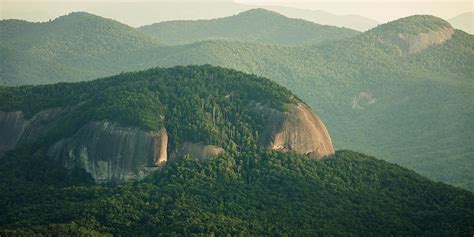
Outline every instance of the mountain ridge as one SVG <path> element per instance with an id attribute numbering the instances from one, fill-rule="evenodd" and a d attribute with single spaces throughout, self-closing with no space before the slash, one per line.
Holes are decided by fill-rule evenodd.
<path id="1" fill-rule="evenodd" d="M 383 41 L 381 35 L 365 32 L 352 38 L 318 45 L 287 46 L 216 40 L 169 47 L 159 46 L 141 50 L 121 52 L 71 60 L 48 58 L 44 59 L 43 55 L 30 55 L 22 62 L 23 52 L 15 52 L 6 65 L 1 66 L 5 69 L 0 76 L 2 83 L 10 85 L 86 80 L 111 75 L 125 71 L 141 70 L 159 65 L 166 67 L 193 64 L 213 64 L 267 77 L 292 90 L 312 107 L 317 108 L 331 133 L 335 147 L 362 151 L 411 168 L 433 179 L 454 184 L 473 190 L 471 170 L 474 166 L 470 158 L 474 152 L 467 141 L 472 140 L 474 128 L 469 123 L 473 106 L 469 99 L 474 89 L 470 83 L 474 70 L 470 64 L 474 59 L 473 36 L 455 29 L 451 39 L 441 44 L 434 44 L 414 54 L 409 54 L 396 44 Z M 363 97 L 375 102 L 359 100 L 359 106 L 354 106 L 354 101 Z M 42 64 L 28 60 L 47 60 Z M 43 67 L 50 69 L 44 72 Z"/>
<path id="2" fill-rule="evenodd" d="M 440 18 L 429 15 L 414 15 L 383 24 L 380 25 L 368 31 L 367 33 L 376 35 L 382 39 L 386 43 L 394 45 L 405 55 L 415 54 L 420 52 L 433 45 L 437 45 L 442 44 L 451 39 L 455 31 L 453 27 L 446 21 Z"/>
<path id="3" fill-rule="evenodd" d="M 0 88 L 0 133 L 9 135 L 7 140 L 0 139 L 0 155 L 33 144 L 47 150 L 45 155 L 68 169 L 82 168 L 98 182 L 124 182 L 143 179 L 149 172 L 167 161 L 169 157 L 180 158 L 186 154 L 207 157 L 225 152 L 230 153 L 248 149 L 247 147 L 263 147 L 284 152 L 291 152 L 318 159 L 334 154 L 331 138 L 325 126 L 312 110 L 289 91 L 266 78 L 262 78 L 227 69 L 206 65 L 202 66 L 181 66 L 165 69 L 157 68 L 139 72 L 123 74 L 95 81 L 71 84 L 61 84 L 23 88 Z M 197 147 L 204 152 L 195 152 Z"/>
<path id="4" fill-rule="evenodd" d="M 470 35 L 474 34 L 474 12 L 467 12 L 457 16 L 447 19 L 448 22 L 456 28 L 464 31 L 467 33 L 472 34 Z"/>
<path id="5" fill-rule="evenodd" d="M 145 32 L 156 35 L 169 44 L 181 44 L 204 40 L 217 39 L 223 39 L 266 43 L 295 45 L 302 44 L 313 44 L 328 41 L 332 41 L 350 37 L 357 34 L 357 31 L 331 26 L 325 26 L 299 19 L 292 19 L 278 13 L 264 9 L 260 8 L 242 12 L 236 15 L 226 17 L 207 20 L 186 20 L 162 22 L 140 27 L 139 29 Z"/>
<path id="6" fill-rule="evenodd" d="M 366 31 L 377 26 L 380 23 L 372 19 L 357 15 L 349 14 L 351 15 L 338 15 L 330 13 L 325 11 L 317 10 L 311 10 L 295 8 L 279 6 L 265 6 L 265 8 L 274 11 L 278 12 L 288 17 L 302 19 L 314 22 L 315 23 L 323 25 L 330 25 L 352 29 L 362 32 Z"/>

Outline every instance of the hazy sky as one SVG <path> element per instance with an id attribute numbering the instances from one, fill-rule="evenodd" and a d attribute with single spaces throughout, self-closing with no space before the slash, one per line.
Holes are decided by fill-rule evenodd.
<path id="1" fill-rule="evenodd" d="M 73 11 L 86 11 L 103 16 L 113 18 L 128 24 L 135 26 L 158 21 L 181 19 L 203 19 L 231 15 L 259 5 L 279 5 L 298 8 L 317 10 L 321 10 L 335 14 L 342 15 L 354 14 L 364 16 L 382 22 L 388 21 L 415 14 L 431 14 L 447 19 L 466 12 L 474 12 L 474 0 L 464 1 L 439 0 L 435 1 L 429 0 L 419 0 L 415 1 L 405 0 L 394 1 L 388 0 L 376 0 L 372 1 L 360 0 L 296 0 L 288 1 L 266 0 L 139 0 L 18 0 L 0 0 L 0 19 L 23 19 L 31 21 L 46 21 Z"/>
<path id="2" fill-rule="evenodd" d="M 384 22 L 400 18 L 405 16 L 417 14 L 426 14 L 435 15 L 444 18 L 450 18 L 466 12 L 470 12 L 474 11 L 474 0 L 468 1 L 438 0 L 439 1 L 425 0 L 412 1 L 408 0 L 394 1 L 385 0 L 367 1 L 362 0 L 320 1 L 316 0 L 310 1 L 295 0 L 291 1 L 279 1 L 257 0 L 238 0 L 235 2 L 258 4 L 274 4 L 316 10 L 322 10 L 340 15 L 355 14 L 367 17 L 376 20 L 380 22 Z"/>

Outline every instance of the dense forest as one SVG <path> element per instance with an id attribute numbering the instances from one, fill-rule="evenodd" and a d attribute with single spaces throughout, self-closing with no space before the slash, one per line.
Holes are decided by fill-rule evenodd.
<path id="1" fill-rule="evenodd" d="M 445 28 L 449 28 L 452 26 L 448 22 L 440 18 L 435 17 L 427 15 L 418 15 L 414 16 L 406 17 L 382 25 L 382 27 L 375 28 L 378 32 L 386 32 L 388 31 L 414 34 L 425 33 Z"/>
<path id="2" fill-rule="evenodd" d="M 112 235 L 118 236 L 141 235 L 149 236 L 162 235 L 178 236 L 195 234 L 216 235 L 234 235 L 303 236 L 326 235 L 344 236 L 350 235 L 417 236 L 471 236 L 474 232 L 474 197 L 472 193 L 440 183 L 435 183 L 404 168 L 361 154 L 349 151 L 338 151 L 334 157 L 319 161 L 288 153 L 275 152 L 263 149 L 255 149 L 250 151 L 227 154 L 207 160 L 197 160 L 191 157 L 167 164 L 144 181 L 118 185 L 93 185 L 79 170 L 73 178 L 50 164 L 41 163 L 37 158 L 29 160 L 26 164 L 6 171 L 4 165 L 0 174 L 2 192 L 0 196 L 0 233 L 4 236 L 28 236 L 32 234 L 63 235 L 77 234 L 93 236 Z"/>
<path id="3" fill-rule="evenodd" d="M 232 70 L 206 65 L 204 66 L 179 66 L 168 69 L 157 68 L 138 72 L 128 73 L 89 82 L 73 83 L 62 83 L 40 86 L 0 87 L 0 111 L 22 111 L 28 118 L 43 110 L 60 107 L 68 109 L 68 113 L 55 122 L 54 128 L 42 139 L 38 139 L 37 147 L 48 147 L 48 143 L 70 136 L 81 127 L 92 121 L 108 120 L 127 126 L 141 127 L 146 130 L 157 131 L 164 126 L 170 137 L 170 150 L 176 150 L 178 145 L 185 141 L 216 145 L 225 148 L 255 144 L 258 134 L 261 133 L 266 119 L 254 109 L 258 105 L 285 111 L 284 104 L 300 102 L 290 91 L 267 79 Z"/>
<path id="4" fill-rule="evenodd" d="M 34 117 L 38 112 L 53 108 L 66 108 L 67 113 L 52 119 L 55 127 L 33 141 L 22 141 L 12 150 L 6 152 L 0 159 L 0 235 L 5 236 L 54 235 L 119 236 L 142 235 L 146 236 L 165 235 L 175 236 L 190 235 L 267 235 L 271 236 L 352 235 L 450 235 L 469 236 L 474 233 L 474 195 L 470 192 L 441 183 L 436 183 L 405 168 L 352 151 L 341 151 L 322 160 L 311 159 L 307 156 L 269 150 L 256 143 L 267 118 L 254 109 L 256 104 L 284 112 L 286 103 L 303 103 L 288 90 L 271 80 L 229 69 L 207 65 L 203 66 L 179 66 L 167 69 L 159 68 L 113 76 L 92 81 L 35 86 L 0 87 L 0 111 L 23 111 L 27 119 Z M 199 142 L 221 146 L 225 151 L 209 159 L 186 155 L 157 166 L 157 170 L 141 180 L 127 183 L 96 183 L 90 173 L 78 166 L 66 168 L 57 158 L 48 155 L 48 146 L 59 140 L 66 139 L 87 123 L 101 120 L 112 121 L 121 125 L 155 131 L 165 126 L 169 135 L 168 151 L 176 150 L 185 141 Z"/>
<path id="5" fill-rule="evenodd" d="M 294 19 L 288 18 L 275 12 L 262 9 L 253 9 L 233 16 L 209 20 L 185 21 L 175 21 L 163 22 L 141 27 L 139 29 L 145 32 L 155 35 L 160 38 L 161 42 L 168 44 L 179 44 L 190 43 L 198 41 L 222 39 L 232 41 L 243 41 L 270 44 L 292 45 L 311 44 L 316 44 L 327 41 L 333 41 L 351 37 L 359 32 L 350 29 L 331 26 L 321 25 L 299 19 Z"/>
<path id="6" fill-rule="evenodd" d="M 29 29 L 37 27 L 33 23 L 6 21 L 0 23 L 0 30 L 11 29 L 0 35 L 4 43 L 0 47 L 5 56 L 0 63 L 4 69 L 0 73 L 0 83 L 5 85 L 42 84 L 63 81 L 73 81 L 88 80 L 121 72 L 163 66 L 198 64 L 210 64 L 231 68 L 269 78 L 291 90 L 312 107 L 316 108 L 330 131 L 335 147 L 361 151 L 413 169 L 430 178 L 474 191 L 473 176 L 474 164 L 471 159 L 474 151 L 469 141 L 474 140 L 474 128 L 472 122 L 474 107 L 472 97 L 474 88 L 470 79 L 474 77 L 472 63 L 474 59 L 474 41 L 472 35 L 456 30 L 451 39 L 439 45 L 432 46 L 416 54 L 404 55 L 398 46 L 382 41 L 385 32 L 418 34 L 449 27 L 445 21 L 432 16 L 413 16 L 379 26 L 374 29 L 343 40 L 293 47 L 278 45 L 218 40 L 197 42 L 178 46 L 164 46 L 157 42 L 149 43 L 151 36 L 140 30 L 121 25 L 90 35 L 89 40 L 95 41 L 95 37 L 111 35 L 112 42 L 127 39 L 127 35 L 141 35 L 133 41 L 142 46 L 130 50 L 118 46 L 97 55 L 87 55 L 72 49 L 68 57 L 53 56 L 69 50 L 68 45 L 86 45 L 81 51 L 88 52 L 88 47 L 80 37 L 56 42 L 62 45 L 51 49 L 47 43 L 33 43 L 38 36 L 34 34 L 27 37 L 15 32 L 37 32 Z M 110 20 L 78 14 L 40 24 L 53 25 L 59 20 L 75 19 L 70 26 L 94 19 L 95 23 L 90 25 L 102 25 Z M 18 50 L 12 42 L 25 42 L 34 46 Z M 65 29 L 52 27 L 49 35 L 62 35 Z M 56 53 L 39 53 L 38 48 L 43 52 L 52 51 Z M 86 29 L 78 28 L 79 34 Z"/>

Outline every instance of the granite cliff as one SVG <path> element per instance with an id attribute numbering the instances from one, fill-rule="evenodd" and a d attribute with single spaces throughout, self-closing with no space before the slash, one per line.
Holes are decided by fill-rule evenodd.
<path id="1" fill-rule="evenodd" d="M 162 128 L 157 132 L 149 131 L 136 127 L 125 127 L 109 121 L 96 121 L 87 124 L 79 129 L 73 136 L 60 139 L 48 148 L 48 155 L 67 169 L 82 168 L 87 172 L 98 182 L 122 182 L 142 179 L 151 171 L 168 160 L 168 137 L 166 129 Z M 287 111 L 280 111 L 266 107 L 256 107 L 261 114 L 268 121 L 260 137 L 259 144 L 274 150 L 285 152 L 291 151 L 318 159 L 334 154 L 331 139 L 322 121 L 303 103 L 285 105 Z M 6 151 L 13 149 L 18 145 L 34 142 L 46 134 L 65 110 L 60 108 L 43 110 L 26 120 L 22 111 L 8 112 L 0 111 L 0 147 L 2 154 Z M 226 151 L 221 147 L 199 143 L 184 142 L 172 156 L 175 159 L 188 155 L 201 159 L 205 159 L 216 156 Z"/>
<path id="2" fill-rule="evenodd" d="M 256 108 L 264 116 L 268 117 L 268 121 L 259 140 L 260 144 L 271 149 L 285 152 L 292 151 L 298 154 L 303 154 L 317 159 L 334 154 L 334 150 L 330 136 L 325 126 L 317 115 L 314 114 L 308 106 L 302 103 L 295 104 L 286 104 L 286 111 L 280 111 L 273 109 L 260 106 Z"/>
<path id="3" fill-rule="evenodd" d="M 47 109 L 35 114 L 30 118 L 25 117 L 25 114 L 21 111 L 5 112 L 7 111 L 0 111 L 0 157 L 7 151 L 12 149 L 19 144 L 24 144 L 32 142 L 45 135 L 46 135 L 49 130 L 54 127 L 56 121 L 61 115 L 67 112 L 67 110 L 62 108 L 50 108 L 52 109 Z"/>
<path id="4" fill-rule="evenodd" d="M 428 47 L 441 44 L 451 39 L 455 31 L 449 23 L 440 18 L 427 15 L 416 15 L 400 19 L 396 21 L 390 22 L 377 27 L 370 32 L 372 32 L 377 34 L 382 42 L 396 46 L 400 50 L 403 55 L 408 55 L 415 54 L 424 50 Z"/>
<path id="5" fill-rule="evenodd" d="M 69 138 L 61 139 L 48 149 L 48 155 L 61 163 L 65 167 L 69 169 L 76 167 L 82 168 L 92 176 L 95 180 L 100 182 L 107 181 L 114 181 L 112 182 L 138 180 L 144 178 L 147 173 L 167 160 L 167 145 L 168 139 L 166 131 L 164 128 L 157 132 L 146 131 L 142 129 L 134 127 L 123 127 L 107 121 L 92 122 L 83 127 L 75 134 Z"/>
<path id="6" fill-rule="evenodd" d="M 287 90 L 266 79 L 231 70 L 206 66 L 191 66 L 166 69 L 156 69 L 84 83 L 40 87 L 32 92 L 22 88 L 10 88 L 0 92 L 0 98 L 6 98 L 0 105 L 0 157 L 7 151 L 23 147 L 31 150 L 31 155 L 40 153 L 61 167 L 70 170 L 80 169 L 86 171 L 97 182 L 124 182 L 143 179 L 150 172 L 157 169 L 165 162 L 179 159 L 187 155 L 199 159 L 206 159 L 217 156 L 230 148 L 234 152 L 251 149 L 255 145 L 283 152 L 292 152 L 318 159 L 334 154 L 331 139 L 322 121 L 306 105 Z M 126 80 L 127 75 L 133 79 Z"/>

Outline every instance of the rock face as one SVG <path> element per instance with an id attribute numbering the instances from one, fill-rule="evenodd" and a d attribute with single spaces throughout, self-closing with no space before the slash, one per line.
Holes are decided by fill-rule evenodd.
<path id="1" fill-rule="evenodd" d="M 293 151 L 298 154 L 304 154 L 317 159 L 334 154 L 334 150 L 330 136 L 326 128 L 318 116 L 317 116 L 303 103 L 296 104 L 286 104 L 287 111 L 283 112 L 273 109 L 260 106 L 257 107 L 257 112 L 261 112 L 262 116 L 266 116 L 269 121 L 259 139 L 259 143 L 274 150 L 283 151 Z"/>
<path id="2" fill-rule="evenodd" d="M 376 102 L 376 98 L 371 94 L 367 92 L 361 92 L 353 98 L 352 105 L 352 109 L 357 110 L 355 109 L 362 110 L 366 108 L 366 107 L 371 105 L 375 103 Z"/>
<path id="3" fill-rule="evenodd" d="M 151 171 L 158 169 L 160 165 L 168 160 L 168 137 L 165 127 L 157 132 L 147 131 L 137 127 L 124 127 L 108 121 L 94 121 L 86 124 L 69 137 L 58 138 L 48 149 L 47 155 L 67 169 L 82 168 L 87 172 L 98 182 L 123 182 L 142 179 Z M 259 144 L 275 150 L 284 151 L 293 151 L 299 154 L 305 154 L 318 159 L 330 155 L 334 154 L 331 140 L 323 123 L 307 106 L 302 103 L 296 104 L 287 104 L 285 112 L 263 106 L 257 105 L 255 109 L 259 116 L 264 116 L 267 123 L 259 139 Z M 70 110 L 57 108 L 42 111 L 27 119 L 22 112 L 0 112 L 0 157 L 5 151 L 13 149 L 19 145 L 39 140 L 58 124 L 60 118 Z M 187 155 L 200 159 L 205 159 L 219 155 L 225 150 L 216 146 L 198 143 L 184 142 L 178 151 L 173 152 L 172 158 L 180 158 Z"/>
<path id="4" fill-rule="evenodd" d="M 157 165 L 161 164 L 167 160 L 167 148 L 168 138 L 165 128 L 158 132 L 149 132 L 138 128 L 122 127 L 109 122 L 104 121 L 102 122 L 92 122 L 81 128 L 76 134 L 69 138 L 60 140 L 49 149 L 48 155 L 54 158 L 60 162 L 67 168 L 79 167 L 85 169 L 98 182 L 122 182 L 126 181 L 139 180 L 145 177 L 150 170 L 156 169 Z"/>
<path id="5" fill-rule="evenodd" d="M 68 111 L 66 109 L 56 108 L 54 109 L 50 109 L 44 110 L 36 114 L 32 117 L 28 119 L 25 116 L 23 112 L 19 111 L 10 112 L 0 111 L 0 157 L 7 151 L 12 149 L 17 145 L 32 142 L 45 135 L 54 125 L 59 116 Z"/>
<path id="6" fill-rule="evenodd" d="M 408 55 L 417 53 L 433 45 L 441 44 L 452 38 L 455 30 L 451 27 L 443 27 L 441 29 L 424 33 L 413 34 L 396 32 L 388 32 L 384 33 L 382 37 L 385 42 L 392 44 L 397 45 L 403 53 Z"/>
<path id="7" fill-rule="evenodd" d="M 194 158 L 202 159 L 206 159 L 217 156 L 218 155 L 223 152 L 224 152 L 224 149 L 213 145 L 206 145 L 199 143 L 184 142 L 186 143 L 182 144 L 176 156 L 178 158 L 186 156 L 184 155 L 189 155 Z"/>

